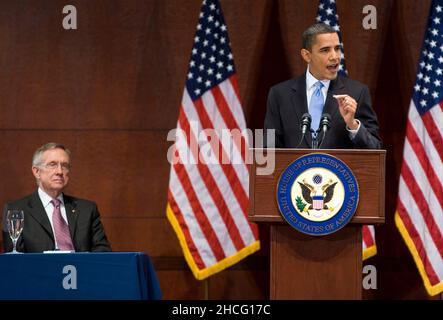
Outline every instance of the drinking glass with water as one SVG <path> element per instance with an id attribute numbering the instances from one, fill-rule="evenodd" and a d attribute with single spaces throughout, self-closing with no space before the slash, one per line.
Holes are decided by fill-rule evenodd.
<path id="1" fill-rule="evenodd" d="M 15 209 L 11 209 L 7 211 L 7 213 L 6 220 L 8 232 L 13 244 L 13 251 L 10 253 L 18 253 L 16 250 L 16 246 L 18 238 L 19 238 L 24 226 L 24 214 L 23 210 Z"/>

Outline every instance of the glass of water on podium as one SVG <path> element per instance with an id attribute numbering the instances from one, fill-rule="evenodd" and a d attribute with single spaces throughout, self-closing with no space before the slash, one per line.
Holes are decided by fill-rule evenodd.
<path id="1" fill-rule="evenodd" d="M 17 253 L 16 248 L 17 241 L 23 229 L 24 223 L 24 214 L 23 210 L 17 209 L 11 209 L 7 211 L 7 213 L 6 220 L 8 232 L 13 244 L 13 251 L 10 253 Z"/>

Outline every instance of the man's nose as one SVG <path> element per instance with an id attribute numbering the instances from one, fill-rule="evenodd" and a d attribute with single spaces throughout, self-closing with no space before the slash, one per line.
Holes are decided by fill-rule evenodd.
<path id="1" fill-rule="evenodd" d="M 63 170 L 62 165 L 60 162 L 59 164 L 57 164 L 55 171 L 57 174 L 63 174 Z"/>
<path id="2" fill-rule="evenodd" d="M 333 50 L 331 51 L 330 60 L 336 60 L 340 59 L 341 51 L 339 50 Z"/>

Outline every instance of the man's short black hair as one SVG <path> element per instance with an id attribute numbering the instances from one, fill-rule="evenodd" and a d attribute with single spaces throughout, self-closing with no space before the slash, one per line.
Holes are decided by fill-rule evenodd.
<path id="1" fill-rule="evenodd" d="M 318 23 L 313 25 L 312 25 L 303 32 L 302 37 L 302 48 L 303 48 L 310 51 L 312 48 L 313 42 L 315 37 L 319 34 L 333 33 L 337 33 L 337 31 L 332 27 L 326 24 L 322 23 Z"/>

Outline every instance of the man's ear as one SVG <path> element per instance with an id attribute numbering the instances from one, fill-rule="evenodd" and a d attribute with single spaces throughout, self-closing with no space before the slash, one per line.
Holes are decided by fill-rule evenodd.
<path id="1" fill-rule="evenodd" d="M 303 59 L 306 63 L 310 63 L 311 59 L 311 52 L 306 49 L 302 48 L 304 49 L 301 49 L 300 53 Z"/>
<path id="2" fill-rule="evenodd" d="M 35 178 L 38 179 L 40 178 L 40 169 L 38 167 L 34 166 L 32 168 L 32 172 Z"/>

